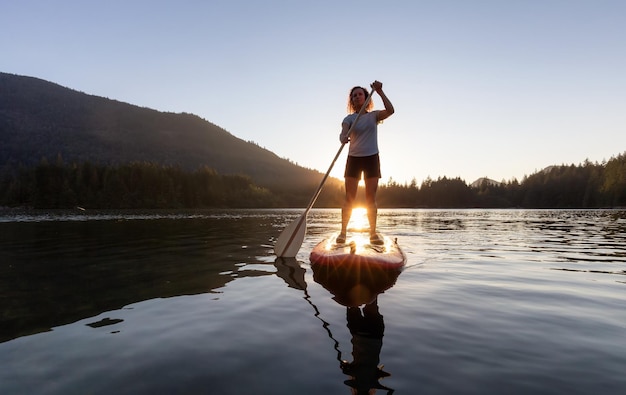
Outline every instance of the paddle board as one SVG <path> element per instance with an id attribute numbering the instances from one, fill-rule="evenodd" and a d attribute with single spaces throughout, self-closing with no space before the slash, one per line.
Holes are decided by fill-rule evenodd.
<path id="1" fill-rule="evenodd" d="M 310 255 L 311 266 L 314 280 L 332 293 L 336 302 L 349 307 L 372 303 L 379 295 L 393 286 L 404 267 L 406 258 L 396 241 L 384 236 L 385 245 L 375 246 L 369 244 L 367 239 L 357 240 L 349 240 L 344 244 L 337 244 L 334 235 L 319 243 L 312 251 Z"/>
<path id="2" fill-rule="evenodd" d="M 371 245 L 367 240 L 349 239 L 344 243 L 338 244 L 336 241 L 337 233 L 323 240 L 315 246 L 311 252 L 310 257 L 311 263 L 319 265 L 354 264 L 377 265 L 385 268 L 396 269 L 402 269 L 406 261 L 406 257 L 396 241 L 386 236 L 382 236 L 384 243 L 383 245 Z"/>

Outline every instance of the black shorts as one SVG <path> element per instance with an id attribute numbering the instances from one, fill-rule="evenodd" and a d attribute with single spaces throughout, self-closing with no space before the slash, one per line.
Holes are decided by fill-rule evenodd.
<path id="1" fill-rule="evenodd" d="M 344 177 L 353 177 L 361 180 L 361 174 L 363 173 L 365 178 L 381 178 L 379 154 L 369 156 L 361 157 L 348 156 L 344 173 Z"/>

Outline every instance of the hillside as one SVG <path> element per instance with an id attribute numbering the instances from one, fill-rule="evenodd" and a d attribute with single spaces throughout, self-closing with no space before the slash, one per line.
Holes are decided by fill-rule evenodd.
<path id="1" fill-rule="evenodd" d="M 488 178 L 486 177 L 481 177 L 470 184 L 470 187 L 475 188 L 479 188 L 484 185 L 494 186 L 498 186 L 502 184 L 503 183 Z"/>
<path id="2" fill-rule="evenodd" d="M 225 130 L 195 115 L 166 113 L 76 91 L 36 78 L 0 73 L 0 165 L 31 165 L 38 162 L 44 157 L 55 160 L 60 153 L 65 162 L 89 161 L 94 163 L 117 164 L 138 161 L 146 161 L 166 165 L 178 165 L 191 171 L 206 165 L 221 174 L 237 174 L 248 175 L 256 184 L 275 190 L 289 189 L 304 190 L 308 194 L 312 193 L 322 176 L 319 172 L 300 167 L 254 144 L 241 140 Z M 339 180 L 330 180 L 334 185 Z"/>
<path id="3" fill-rule="evenodd" d="M 243 141 L 225 130 L 192 114 L 165 113 L 75 91 L 40 79 L 0 73 L 0 206 L 58 208 L 81 206 L 113 208 L 280 207 L 305 207 L 320 181 L 323 174 L 296 165 L 255 144 Z M 626 207 L 626 152 L 602 164 L 585 161 L 582 165 L 554 166 L 515 182 L 501 184 L 484 178 L 470 187 L 461 179 L 440 178 L 423 182 L 421 187 L 395 184 L 381 185 L 377 196 L 379 207 L 414 207 L 449 208 L 472 207 L 577 208 Z M 329 178 L 315 207 L 339 207 L 343 200 L 342 181 Z"/>

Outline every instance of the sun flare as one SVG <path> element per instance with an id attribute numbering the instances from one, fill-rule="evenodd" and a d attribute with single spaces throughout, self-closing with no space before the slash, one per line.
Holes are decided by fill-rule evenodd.
<path id="1" fill-rule="evenodd" d="M 369 230 L 369 224 L 367 216 L 367 209 L 363 207 L 357 207 L 353 209 L 350 221 L 347 227 L 353 231 L 361 232 Z"/>

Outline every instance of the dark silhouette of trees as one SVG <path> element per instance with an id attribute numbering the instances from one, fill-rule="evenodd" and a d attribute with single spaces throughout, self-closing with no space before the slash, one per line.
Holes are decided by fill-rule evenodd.
<path id="1" fill-rule="evenodd" d="M 260 187 L 254 184 L 250 177 L 243 175 L 221 175 L 215 170 L 205 166 L 191 172 L 178 166 L 164 166 L 149 162 L 136 162 L 114 166 L 101 165 L 88 162 L 67 164 L 60 155 L 53 162 L 43 158 L 36 166 L 5 167 L 0 173 L 0 206 L 15 206 L 45 208 L 66 208 L 78 206 L 89 208 L 196 208 L 215 207 L 238 208 L 283 207 L 305 207 L 316 189 L 312 186 L 305 188 L 285 182 L 274 188 Z M 579 165 L 553 166 L 526 177 L 521 183 L 516 180 L 498 183 L 484 181 L 473 188 L 459 178 L 440 177 L 436 180 L 427 177 L 418 188 L 415 178 L 408 184 L 399 184 L 392 179 L 378 187 L 378 206 L 382 208 L 579 208 L 626 207 L 626 154 L 621 154 L 602 164 L 587 161 Z M 341 182 L 328 179 L 314 207 L 341 207 L 345 192 Z M 356 202 L 364 203 L 364 193 L 360 188 Z"/>
<path id="2" fill-rule="evenodd" d="M 410 185 L 401 185 L 391 180 L 385 185 L 379 186 L 378 202 L 380 207 L 468 208 L 581 208 L 626 207 L 626 153 L 610 159 L 606 164 L 593 163 L 588 160 L 578 166 L 572 165 L 553 166 L 524 178 L 521 183 L 515 179 L 495 185 L 485 180 L 477 187 L 470 187 L 460 178 L 450 179 L 445 177 L 432 180 L 429 176 L 418 189 L 414 179 Z"/>
<path id="3" fill-rule="evenodd" d="M 525 178 L 520 185 L 516 187 L 517 192 L 509 194 L 519 203 L 513 206 L 528 208 L 588 208 L 611 207 L 626 207 L 626 157 L 622 154 L 615 158 L 611 158 L 606 164 L 593 163 L 587 160 L 582 164 L 577 166 L 571 165 L 553 166 Z"/>
<path id="4" fill-rule="evenodd" d="M 59 157 L 53 164 L 44 158 L 37 166 L 28 168 L 21 167 L 12 171 L 5 171 L 0 179 L 0 204 L 7 206 L 28 206 L 38 208 L 68 208 L 78 206 L 87 208 L 190 208 L 213 207 L 276 207 L 278 200 L 269 190 L 254 185 L 248 176 L 236 175 L 220 175 L 213 170 L 205 167 L 192 172 L 184 170 L 177 166 L 162 166 L 147 162 L 137 162 L 116 166 L 95 165 L 90 162 L 67 164 Z"/>
<path id="5" fill-rule="evenodd" d="M 609 206 L 618 206 L 622 207 L 626 206 L 626 152 L 610 160 L 606 165 L 604 169 L 604 176 L 599 188 L 605 200 L 605 204 Z"/>
<path id="6" fill-rule="evenodd" d="M 443 177 L 433 181 L 429 179 L 422 183 L 420 196 L 423 206 L 437 208 L 463 207 L 472 202 L 472 192 L 470 188 L 464 181 L 459 178 L 450 179 Z"/>

